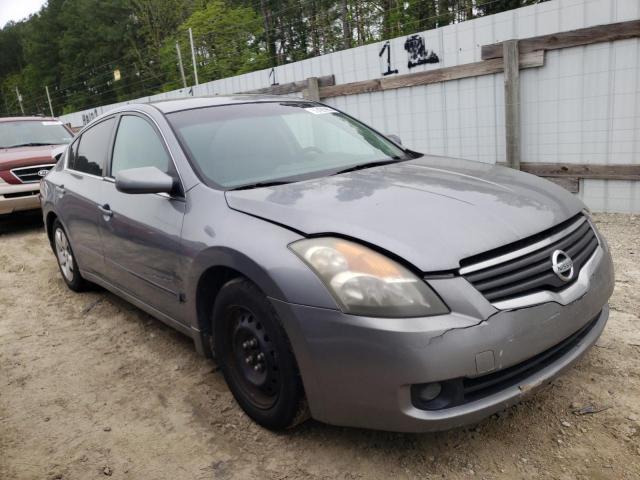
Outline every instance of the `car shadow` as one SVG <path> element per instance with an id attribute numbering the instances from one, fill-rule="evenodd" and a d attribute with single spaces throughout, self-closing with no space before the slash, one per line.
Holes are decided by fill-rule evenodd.
<path id="1" fill-rule="evenodd" d="M 4 215 L 0 215 L 0 236 L 2 235 L 16 233 L 25 233 L 31 231 L 39 230 L 43 228 L 43 223 L 42 212 L 39 210 L 35 210 L 31 211 L 19 212 Z"/>

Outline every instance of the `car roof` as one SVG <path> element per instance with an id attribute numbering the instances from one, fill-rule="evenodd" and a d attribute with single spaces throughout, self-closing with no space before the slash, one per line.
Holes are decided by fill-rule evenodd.
<path id="1" fill-rule="evenodd" d="M 238 94 L 236 95 L 221 96 L 193 97 L 158 101 L 149 103 L 165 113 L 170 113 L 183 110 L 223 105 L 249 103 L 268 102 L 274 102 L 286 100 L 296 100 L 309 101 L 294 97 L 290 97 L 274 95 L 250 94 Z"/>
<path id="2" fill-rule="evenodd" d="M 58 119 L 52 117 L 38 116 L 22 116 L 18 117 L 0 117 L 0 122 L 26 121 L 57 121 Z"/>

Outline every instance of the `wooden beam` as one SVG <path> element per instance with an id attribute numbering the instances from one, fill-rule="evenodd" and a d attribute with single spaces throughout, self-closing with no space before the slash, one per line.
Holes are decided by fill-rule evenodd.
<path id="1" fill-rule="evenodd" d="M 501 58 L 488 61 L 483 61 L 402 75 L 349 83 L 320 88 L 320 97 L 325 98 L 363 93 L 367 93 L 435 83 L 502 72 L 505 66 Z M 529 68 L 544 66 L 544 51 L 539 51 L 520 56 L 519 61 L 520 68 Z"/>
<path id="2" fill-rule="evenodd" d="M 265 94 L 284 95 L 294 93 L 301 92 L 308 87 L 307 80 L 302 80 L 278 85 L 274 85 L 267 87 L 239 93 Z M 328 76 L 317 77 L 318 87 L 325 87 L 335 85 L 335 79 L 334 75 L 326 75 Z"/>
<path id="3" fill-rule="evenodd" d="M 503 43 L 504 75 L 505 130 L 506 160 L 508 165 L 515 169 L 520 169 L 520 88 L 518 40 L 510 40 Z"/>
<path id="4" fill-rule="evenodd" d="M 382 90 L 379 78 L 378 79 L 370 80 L 355 82 L 320 88 L 320 98 L 325 98 L 371 92 Z"/>
<path id="5" fill-rule="evenodd" d="M 631 165 L 629 164 L 578 164 L 556 163 L 529 163 L 521 163 L 521 170 L 530 173 L 543 177 L 559 177 L 564 178 L 571 177 L 589 179 L 624 180 L 640 181 L 640 164 Z"/>
<path id="6" fill-rule="evenodd" d="M 579 193 L 579 184 L 580 186 L 579 178 L 571 177 L 546 177 L 546 179 L 564 188 L 572 193 Z"/>
<path id="7" fill-rule="evenodd" d="M 628 21 L 585 28 L 564 32 L 527 38 L 519 40 L 519 49 L 521 54 L 525 54 L 537 50 L 552 50 L 604 42 L 640 37 L 640 20 Z M 494 44 L 482 46 L 481 53 L 481 59 L 486 60 L 500 58 L 503 56 L 502 42 Z"/>

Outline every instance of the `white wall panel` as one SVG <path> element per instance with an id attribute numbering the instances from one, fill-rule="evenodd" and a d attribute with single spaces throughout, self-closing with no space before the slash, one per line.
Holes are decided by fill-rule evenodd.
<path id="1" fill-rule="evenodd" d="M 522 160 L 526 162 L 544 162 L 637 164 L 640 160 L 640 38 L 546 52 L 545 66 L 521 71 L 521 118 Z M 326 99 L 326 103 L 357 117 L 382 132 L 398 134 L 409 148 L 432 154 L 456 156 L 488 163 L 505 161 L 505 142 L 503 74 L 495 74 L 430 85 Z M 464 64 L 481 60 L 481 46 L 514 38 L 523 38 L 640 18 L 640 0 L 553 0 L 535 5 L 420 33 L 424 37 L 427 49 L 436 52 L 441 62 L 408 68 L 404 44 L 407 36 L 390 40 L 392 67 L 401 74 Z M 303 80 L 311 76 L 334 75 L 337 84 L 379 78 L 386 69 L 386 55 L 381 59 L 378 54 L 384 41 L 281 66 L 275 68 L 276 81 L 281 84 Z M 580 195 L 593 210 L 640 212 L 640 182 L 587 180 L 582 182 Z M 221 95 L 267 87 L 272 83 L 271 68 L 123 103 L 130 103 L 196 95 Z M 91 109 L 62 116 L 64 121 L 79 126 L 120 104 Z"/>

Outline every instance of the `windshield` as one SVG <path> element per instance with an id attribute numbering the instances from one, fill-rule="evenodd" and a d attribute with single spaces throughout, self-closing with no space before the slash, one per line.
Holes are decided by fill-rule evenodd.
<path id="1" fill-rule="evenodd" d="M 0 148 L 10 148 L 22 146 L 53 145 L 69 143 L 72 139 L 72 134 L 59 121 L 47 120 L 27 120 L 23 121 L 18 121 L 0 122 Z"/>
<path id="2" fill-rule="evenodd" d="M 172 113 L 167 116 L 197 169 L 206 180 L 215 185 L 230 188 L 271 182 L 300 180 L 338 172 L 351 167 L 371 163 L 407 159 L 405 152 L 384 137 L 349 117 L 330 108 L 301 101 L 238 104 L 189 110 Z"/>

